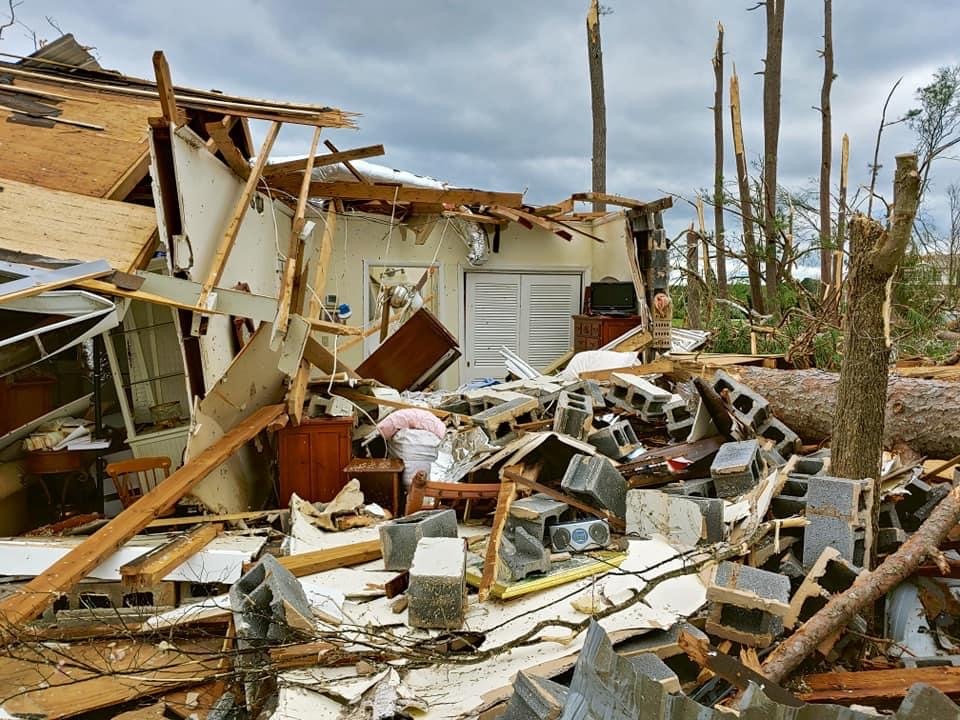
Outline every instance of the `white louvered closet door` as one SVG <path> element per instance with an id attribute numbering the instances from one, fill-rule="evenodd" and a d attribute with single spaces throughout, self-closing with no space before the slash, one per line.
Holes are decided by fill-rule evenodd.
<path id="1" fill-rule="evenodd" d="M 504 345 L 536 368 L 542 368 L 572 348 L 573 342 L 572 316 L 580 311 L 581 278 L 579 274 L 495 273 L 469 271 L 466 275 L 465 339 L 464 366 L 461 383 L 483 377 L 504 378 L 506 370 L 499 349 Z"/>
<path id="2" fill-rule="evenodd" d="M 466 338 L 465 373 L 461 378 L 462 383 L 481 377 L 503 377 L 504 365 L 499 350 L 503 345 L 520 354 L 520 322 L 521 285 L 522 275 L 516 274 L 475 272 L 466 274 L 465 334 Z"/>
<path id="3" fill-rule="evenodd" d="M 581 292 L 581 275 L 552 275 L 526 274 L 522 276 L 521 299 L 521 320 L 520 325 L 521 339 L 520 356 L 539 371 L 573 348 L 573 315 L 579 313 Z"/>

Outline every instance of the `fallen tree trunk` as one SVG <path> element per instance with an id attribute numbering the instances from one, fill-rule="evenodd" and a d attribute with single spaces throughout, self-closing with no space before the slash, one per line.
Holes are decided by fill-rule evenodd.
<path id="1" fill-rule="evenodd" d="M 848 591 L 836 595 L 792 635 L 775 648 L 762 665 L 763 675 L 778 684 L 816 649 L 819 644 L 838 629 L 843 627 L 861 610 L 876 601 L 916 571 L 926 559 L 934 553 L 960 519 L 960 487 L 956 487 L 944 498 L 920 527 L 896 552 L 890 555 L 874 571 L 860 574 Z"/>
<path id="2" fill-rule="evenodd" d="M 960 454 L 960 425 L 946 421 L 960 406 L 960 382 L 930 380 L 892 376 L 888 380 L 883 442 L 887 449 L 897 443 L 905 444 L 918 453 L 931 458 L 947 459 Z M 819 443 L 831 437 L 839 378 L 837 374 L 814 370 L 776 370 L 757 367 L 735 366 L 724 369 L 768 399 L 773 413 L 808 443 Z"/>

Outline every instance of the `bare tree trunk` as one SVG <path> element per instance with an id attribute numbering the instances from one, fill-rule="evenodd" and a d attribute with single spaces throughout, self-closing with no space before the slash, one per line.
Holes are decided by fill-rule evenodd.
<path id="1" fill-rule="evenodd" d="M 592 160 L 592 192 L 606 193 L 606 115 L 601 40 L 599 19 L 600 13 L 598 0 L 590 0 L 586 21 L 588 56 L 591 92 L 593 131 Z M 601 202 L 593 202 L 593 211 L 604 212 L 607 206 Z"/>
<path id="2" fill-rule="evenodd" d="M 753 309 L 760 313 L 764 312 L 765 305 L 763 297 L 759 259 L 754 230 L 754 218 L 747 163 L 742 131 L 739 85 L 738 77 L 734 68 L 730 82 L 731 123 L 736 163 L 745 258 L 748 274 L 751 302 Z"/>
<path id="3" fill-rule="evenodd" d="M 701 301 L 700 294 L 700 284 L 697 279 L 698 265 L 698 248 L 700 240 L 700 234 L 694 231 L 692 225 L 686 235 L 686 268 L 687 272 L 686 283 L 686 313 L 687 327 L 693 329 L 699 329 L 701 325 L 700 305 Z"/>
<path id="4" fill-rule="evenodd" d="M 840 477 L 879 479 L 888 375 L 889 343 L 884 324 L 884 305 L 887 301 L 888 283 L 902 258 L 911 235 L 919 197 L 919 178 L 916 155 L 898 155 L 895 175 L 893 216 L 889 233 L 869 217 L 858 216 L 852 221 L 850 244 L 850 271 L 848 285 L 847 321 L 831 451 L 831 470 Z"/>
<path id="5" fill-rule="evenodd" d="M 780 109 L 784 7 L 785 0 L 765 0 L 767 44 L 764 66 L 763 98 L 764 146 L 763 186 L 764 194 L 764 230 L 766 249 L 766 282 L 767 308 L 769 312 L 777 313 L 779 308 L 778 295 L 777 221 L 776 214 L 778 145 L 780 124 Z"/>
<path id="6" fill-rule="evenodd" d="M 725 247 L 723 170 L 724 160 L 723 109 L 723 79 L 724 75 L 723 48 L 724 29 L 722 24 L 718 23 L 718 35 L 713 62 L 715 81 L 715 88 L 713 112 L 714 117 L 715 145 L 714 211 L 715 223 L 717 293 L 720 298 L 727 298 L 726 251 Z"/>
<path id="7" fill-rule="evenodd" d="M 824 72 L 821 93 L 821 160 L 819 190 L 820 234 L 821 297 L 828 286 L 833 285 L 832 270 L 833 257 L 832 252 L 833 240 L 831 230 L 830 188 L 832 159 L 832 124 L 830 96 L 834 74 L 834 59 L 832 35 L 832 0 L 824 0 L 824 46 L 823 50 Z"/>
<path id="8" fill-rule="evenodd" d="M 859 575 L 848 591 L 834 595 L 828 603 L 778 646 L 765 660 L 762 667 L 763 674 L 774 683 L 781 682 L 832 633 L 846 625 L 862 609 L 878 600 L 908 577 L 929 557 L 934 553 L 960 519 L 960 488 L 954 488 L 940 503 L 916 532 L 895 552 L 887 557 L 875 571 Z"/>

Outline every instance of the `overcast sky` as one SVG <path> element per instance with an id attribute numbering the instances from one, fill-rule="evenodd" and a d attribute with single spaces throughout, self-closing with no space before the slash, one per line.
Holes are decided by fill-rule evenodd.
<path id="1" fill-rule="evenodd" d="M 403 2 L 380 0 L 220 0 L 112 3 L 105 0 L 23 0 L 17 16 L 43 39 L 58 36 L 44 16 L 94 49 L 102 65 L 141 77 L 152 77 L 151 51 L 165 50 L 175 83 L 261 97 L 324 103 L 360 113 L 359 130 L 325 133 L 342 148 L 383 142 L 388 153 L 380 162 L 466 186 L 527 193 L 529 202 L 549 203 L 590 187 L 591 121 L 584 18 L 588 0 L 409 0 Z M 754 159 L 762 149 L 760 68 L 764 50 L 764 10 L 746 12 L 753 2 L 734 0 L 606 0 L 613 12 L 601 18 L 608 120 L 608 191 L 647 200 L 671 191 L 689 197 L 713 182 L 712 57 L 718 20 L 725 25 L 727 79 L 734 62 L 740 75 L 747 151 Z M 837 81 L 833 92 L 836 187 L 841 133 L 851 135 L 851 188 L 866 182 L 882 105 L 891 86 L 901 75 L 904 79 L 891 104 L 890 117 L 897 117 L 914 104 L 913 93 L 940 66 L 959 62 L 960 6 L 948 0 L 837 0 L 833 5 Z M 819 169 L 819 97 L 822 74 L 822 4 L 814 0 L 787 0 L 784 45 L 780 181 L 795 190 L 815 182 Z M 881 150 L 881 191 L 889 197 L 893 156 L 913 147 L 910 131 L 900 126 L 888 129 Z M 956 162 L 945 159 L 937 169 L 929 200 L 935 218 L 945 224 L 943 196 L 947 185 L 960 176 Z M 280 135 L 275 154 L 304 154 L 310 131 L 288 127 Z M 0 51 L 26 54 L 34 48 L 27 32 L 19 27 L 5 31 Z M 674 236 L 691 219 L 688 207 L 668 213 L 668 233 Z M 736 178 L 728 123 L 726 177 Z"/>

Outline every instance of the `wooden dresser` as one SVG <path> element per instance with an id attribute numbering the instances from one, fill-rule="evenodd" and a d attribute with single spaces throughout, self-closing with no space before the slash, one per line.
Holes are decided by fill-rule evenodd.
<path id="1" fill-rule="evenodd" d="M 348 481 L 343 469 L 351 462 L 353 418 L 328 418 L 304 419 L 299 427 L 287 426 L 279 432 L 279 501 L 281 507 L 286 507 L 293 492 L 305 500 L 312 502 L 329 502 Z"/>
<path id="2" fill-rule="evenodd" d="M 588 315 L 574 315 L 574 351 L 579 352 L 589 350 L 595 350 L 609 343 L 621 335 L 641 324 L 640 315 L 620 316 Z"/>

